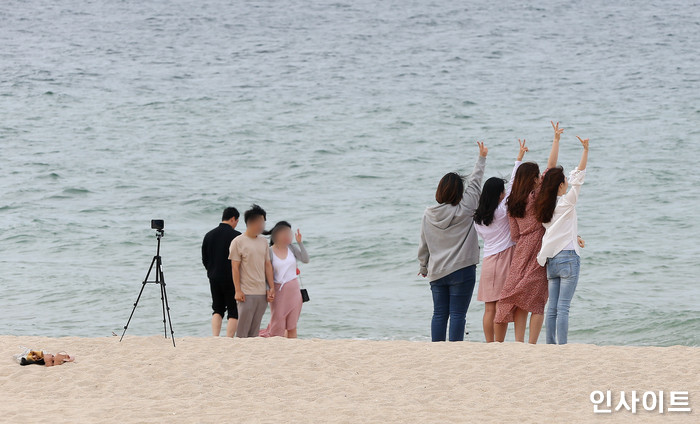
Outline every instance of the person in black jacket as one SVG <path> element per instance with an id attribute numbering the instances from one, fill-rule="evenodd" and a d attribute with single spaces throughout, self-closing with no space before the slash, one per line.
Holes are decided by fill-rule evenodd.
<path id="1" fill-rule="evenodd" d="M 212 297 L 212 333 L 214 337 L 220 335 L 224 313 L 228 310 L 228 321 L 226 331 L 227 337 L 234 337 L 237 328 L 238 318 L 238 312 L 235 297 L 235 290 L 233 282 L 231 262 L 228 258 L 230 245 L 233 239 L 242 233 L 235 230 L 240 215 L 237 209 L 233 207 L 228 207 L 223 212 L 222 221 L 217 228 L 210 231 L 205 235 L 202 245 L 202 261 L 209 279 Z"/>

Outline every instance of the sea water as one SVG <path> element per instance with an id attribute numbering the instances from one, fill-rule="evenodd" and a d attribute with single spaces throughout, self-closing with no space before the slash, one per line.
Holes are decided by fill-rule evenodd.
<path id="1" fill-rule="evenodd" d="M 429 340 L 432 303 L 428 282 L 418 277 L 417 249 L 421 217 L 441 176 L 448 171 L 470 172 L 478 154 L 476 140 L 484 140 L 489 148 L 485 177 L 509 175 L 522 137 L 531 149 L 525 159 L 545 164 L 552 136 L 551 119 L 565 127 L 559 159 L 567 171 L 577 164 L 582 150 L 574 135 L 590 138 L 590 161 L 578 208 L 580 234 L 585 240 L 580 279 L 571 310 L 569 342 L 632 345 L 698 345 L 700 341 L 700 210 L 700 67 L 696 59 L 700 36 L 700 9 L 697 2 L 603 1 L 500 2 L 486 1 L 213 1 L 8 1 L 0 9 L 0 334 L 97 337 L 121 334 L 157 246 L 150 219 L 165 219 L 162 255 L 175 336 L 208 336 L 211 299 L 200 252 L 202 235 L 218 224 L 223 207 L 234 206 L 243 211 L 255 201 L 268 211 L 268 226 L 283 218 L 301 230 L 312 261 L 302 267 L 302 281 L 310 294 L 299 324 L 300 337 Z M 157 286 L 147 285 L 126 335 L 163 334 L 161 302 Z M 468 340 L 482 341 L 481 319 L 483 307 L 475 292 L 467 317 Z"/>

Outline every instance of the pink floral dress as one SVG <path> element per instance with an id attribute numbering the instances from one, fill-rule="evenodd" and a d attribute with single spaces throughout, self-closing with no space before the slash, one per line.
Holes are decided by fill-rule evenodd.
<path id="1" fill-rule="evenodd" d="M 548 281 L 545 267 L 540 266 L 536 259 L 541 248 L 545 227 L 534 217 L 534 204 L 539 188 L 530 194 L 524 218 L 509 217 L 511 236 L 516 243 L 508 276 L 504 284 L 497 306 L 495 322 L 502 323 L 512 322 L 516 307 L 535 314 L 543 314 L 548 297 Z"/>

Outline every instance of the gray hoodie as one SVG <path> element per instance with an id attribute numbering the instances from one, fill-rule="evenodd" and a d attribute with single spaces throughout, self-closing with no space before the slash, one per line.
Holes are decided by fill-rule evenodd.
<path id="1" fill-rule="evenodd" d="M 428 207 L 425 211 L 422 222 L 420 244 L 418 254 L 420 265 L 420 273 L 427 276 L 429 281 L 435 281 L 455 271 L 479 263 L 479 249 L 477 233 L 473 227 L 473 214 L 478 205 L 485 166 L 486 158 L 479 156 L 473 172 L 469 177 L 465 187 L 465 193 L 460 203 L 455 206 L 448 204 L 441 204 Z"/>

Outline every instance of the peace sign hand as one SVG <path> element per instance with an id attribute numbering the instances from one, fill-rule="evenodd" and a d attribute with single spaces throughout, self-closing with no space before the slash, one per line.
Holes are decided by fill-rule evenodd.
<path id="1" fill-rule="evenodd" d="M 564 129 L 563 128 L 559 128 L 559 123 L 558 121 L 555 125 L 553 121 L 550 121 L 555 133 L 554 136 L 555 141 L 559 141 L 561 135 L 564 131 Z"/>
<path id="2" fill-rule="evenodd" d="M 486 158 L 488 153 L 488 149 L 485 145 L 484 142 L 481 142 L 477 141 L 477 143 L 479 147 L 480 156 L 485 158 L 485 156 Z"/>
<path id="3" fill-rule="evenodd" d="M 525 145 L 526 141 L 524 138 L 522 141 L 519 138 L 518 140 L 520 148 L 519 153 L 517 157 L 517 161 L 522 161 L 523 158 L 526 152 L 530 152 L 527 146 Z"/>
<path id="4" fill-rule="evenodd" d="M 302 241 L 302 236 L 299 229 L 297 229 L 295 236 L 297 243 L 301 243 Z"/>

